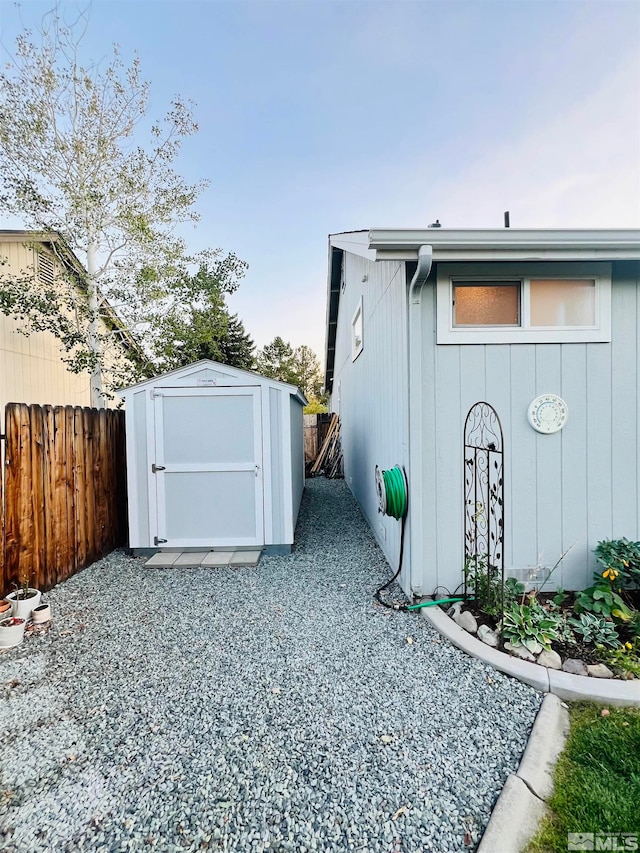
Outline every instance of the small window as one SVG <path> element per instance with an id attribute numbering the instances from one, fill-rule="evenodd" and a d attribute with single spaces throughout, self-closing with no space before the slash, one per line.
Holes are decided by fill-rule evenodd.
<path id="1" fill-rule="evenodd" d="M 530 279 L 530 326 L 535 327 L 594 327 L 596 322 L 596 279 L 571 280 L 547 279 Z"/>
<path id="2" fill-rule="evenodd" d="M 520 326 L 520 282 L 495 282 L 453 281 L 453 326 Z"/>
<path id="3" fill-rule="evenodd" d="M 352 333 L 352 361 L 355 361 L 362 351 L 363 347 L 363 307 L 362 296 L 353 316 L 351 325 Z"/>
<path id="4" fill-rule="evenodd" d="M 439 344 L 456 343 L 532 343 L 607 342 L 611 340 L 611 264 L 600 262 L 521 263 L 505 262 L 480 264 L 440 264 L 437 273 L 437 340 Z"/>

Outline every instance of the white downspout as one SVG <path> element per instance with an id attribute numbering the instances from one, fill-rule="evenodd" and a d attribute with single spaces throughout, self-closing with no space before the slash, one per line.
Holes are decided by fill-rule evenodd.
<path id="1" fill-rule="evenodd" d="M 418 596 L 422 595 L 422 558 L 423 482 L 423 454 L 422 450 L 424 438 L 423 428 L 422 313 L 421 307 L 422 289 L 431 271 L 433 256 L 432 245 L 423 245 L 419 247 L 417 268 L 409 286 L 408 309 L 409 314 L 408 331 L 408 369 L 409 463 L 408 486 L 409 490 L 410 566 L 410 592 Z"/>

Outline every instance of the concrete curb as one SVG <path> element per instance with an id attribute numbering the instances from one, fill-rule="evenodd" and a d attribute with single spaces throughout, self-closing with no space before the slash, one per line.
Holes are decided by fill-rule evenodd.
<path id="1" fill-rule="evenodd" d="M 581 676 L 551 669 L 513 657 L 487 645 L 460 627 L 437 606 L 422 609 L 422 614 L 433 627 L 457 647 L 471 655 L 487 663 L 497 670 L 514 677 L 541 692 L 554 694 L 562 699 L 573 701 L 581 700 L 620 706 L 640 707 L 640 679 L 626 681 L 615 679 L 602 679 L 586 676 Z"/>
<path id="2" fill-rule="evenodd" d="M 569 730 L 569 719 L 568 710 L 557 696 L 549 693 L 545 697 L 538 713 L 524 754 L 517 772 L 509 776 L 497 801 L 488 824 L 477 849 L 477 853 L 520 853 L 534 836 L 543 817 L 547 812 L 546 802 L 553 791 L 553 771 L 556 762 L 565 745 Z"/>

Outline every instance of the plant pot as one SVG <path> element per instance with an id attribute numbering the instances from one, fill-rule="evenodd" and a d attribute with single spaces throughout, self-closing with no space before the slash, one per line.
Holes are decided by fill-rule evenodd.
<path id="1" fill-rule="evenodd" d="M 0 601 L 0 621 L 10 616 L 12 611 L 13 603 L 5 599 L 5 600 Z"/>
<path id="2" fill-rule="evenodd" d="M 0 621 L 0 648 L 10 648 L 19 645 L 23 639 L 26 623 L 25 618 L 13 617 L 9 617 Z"/>
<path id="3" fill-rule="evenodd" d="M 9 593 L 6 597 L 13 605 L 13 616 L 28 620 L 31 618 L 32 610 L 40 604 L 41 592 L 32 588 L 28 588 L 28 597 L 25 599 L 21 598 L 17 598 L 17 591 Z"/>
<path id="4" fill-rule="evenodd" d="M 49 604 L 40 604 L 32 610 L 32 619 L 34 624 L 43 624 L 51 620 L 51 610 Z"/>

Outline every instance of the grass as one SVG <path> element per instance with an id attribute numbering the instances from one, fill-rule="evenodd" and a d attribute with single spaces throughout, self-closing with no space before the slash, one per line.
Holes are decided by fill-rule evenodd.
<path id="1" fill-rule="evenodd" d="M 601 716 L 602 707 L 592 704 L 580 703 L 570 707 L 570 733 L 565 749 L 556 766 L 554 781 L 554 793 L 549 802 L 552 816 L 544 821 L 539 832 L 527 848 L 528 853 L 567 853 L 567 833 L 628 833 L 640 835 L 640 709 L 610 708 L 609 716 Z"/>

